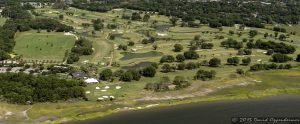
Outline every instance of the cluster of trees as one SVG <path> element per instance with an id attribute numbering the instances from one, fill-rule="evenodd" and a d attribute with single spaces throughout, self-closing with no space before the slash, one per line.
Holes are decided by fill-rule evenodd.
<path id="1" fill-rule="evenodd" d="M 252 66 L 250 66 L 250 71 L 258 71 L 265 70 L 269 70 L 274 69 L 272 70 L 277 69 L 291 69 L 292 67 L 292 65 L 290 64 L 282 64 L 278 65 L 278 64 L 273 63 L 271 64 L 256 64 Z"/>
<path id="2" fill-rule="evenodd" d="M 110 69 L 106 69 L 102 71 L 99 75 L 99 79 L 105 81 L 112 81 L 116 79 L 114 78 L 119 78 L 120 81 L 129 82 L 131 82 L 133 80 L 139 81 L 142 76 L 147 77 L 154 77 L 156 73 L 156 68 L 157 70 L 158 66 L 157 64 L 152 64 L 152 65 L 139 70 L 129 70 L 125 71 L 123 70 L 119 70 L 114 72 Z"/>
<path id="3" fill-rule="evenodd" d="M 176 76 L 172 82 L 169 78 L 170 77 L 162 77 L 159 82 L 153 83 L 147 83 L 145 87 L 146 90 L 159 91 L 163 91 L 172 90 L 171 87 L 172 89 L 171 85 L 174 85 L 176 90 L 177 89 L 185 88 L 191 85 L 190 84 L 185 78 L 186 77 L 180 76 Z"/>
<path id="4" fill-rule="evenodd" d="M 237 57 L 231 57 L 233 58 L 228 58 L 227 60 L 227 64 L 230 65 L 236 65 L 236 66 L 240 64 L 240 59 Z M 251 62 L 251 58 L 250 57 L 242 59 L 242 65 L 249 65 Z"/>
<path id="5" fill-rule="evenodd" d="M 164 64 L 161 68 L 161 72 L 165 73 L 177 71 L 175 70 L 186 70 L 184 69 L 190 70 L 200 68 L 200 66 L 205 66 L 209 65 L 207 64 L 208 62 L 206 61 L 202 61 L 204 62 L 199 63 L 201 62 L 195 62 L 181 63 L 173 65 L 168 64 Z"/>
<path id="6" fill-rule="evenodd" d="M 86 100 L 84 89 L 83 90 L 84 83 L 82 82 L 71 80 L 60 79 L 56 77 L 52 76 L 39 76 L 29 75 L 21 73 L 17 74 L 13 73 L 2 73 L 4 74 L 0 74 L 0 95 L 8 101 L 8 102 L 22 104 L 32 104 L 38 102 L 54 102 L 60 100 L 67 100 L 73 98 L 85 98 Z"/>
<path id="7" fill-rule="evenodd" d="M 282 63 L 287 62 L 293 60 L 293 58 L 288 56 L 284 54 L 277 53 L 277 54 L 272 55 L 272 60 L 273 62 Z"/>
<path id="8" fill-rule="evenodd" d="M 110 0 L 100 1 L 102 2 L 98 1 L 90 2 L 82 0 L 75 0 L 73 4 L 70 6 L 75 7 L 80 9 L 91 10 L 89 11 L 105 12 L 109 11 L 115 8 L 119 8 L 123 5 L 120 3 L 124 0 Z"/>
<path id="9" fill-rule="evenodd" d="M 275 52 L 277 53 L 288 54 L 293 54 L 296 50 L 296 48 L 294 46 L 285 44 L 286 43 L 278 43 L 271 41 L 265 42 L 261 40 L 257 40 L 255 44 L 250 42 L 248 42 L 247 47 L 250 48 L 257 48 L 267 50 L 271 49 Z"/>
<path id="10" fill-rule="evenodd" d="M 160 63 L 165 63 L 165 62 L 169 63 L 177 61 L 178 62 L 184 62 L 186 60 L 193 59 L 197 59 L 199 58 L 199 54 L 195 51 L 191 50 L 184 52 L 183 56 L 182 54 L 178 54 L 176 57 L 176 59 L 174 56 L 170 55 L 166 55 L 162 56 L 161 60 L 160 58 Z"/>
<path id="11" fill-rule="evenodd" d="M 124 14 L 122 16 L 123 19 L 130 19 L 134 21 L 141 21 L 148 22 L 150 18 L 150 14 L 146 13 L 145 13 L 143 17 L 139 14 L 143 12 L 137 13 L 139 12 L 133 12 L 131 16 Z"/>
<path id="12" fill-rule="evenodd" d="M 75 62 L 79 61 L 79 57 L 83 55 L 91 55 L 93 53 L 92 42 L 84 38 L 81 38 L 76 41 L 75 40 L 75 44 L 68 56 L 67 61 L 68 64 L 73 64 Z"/>
<path id="13" fill-rule="evenodd" d="M 144 39 L 140 42 L 143 44 L 149 44 L 154 43 L 157 39 L 155 37 L 151 37 L 148 39 Z"/>
<path id="14" fill-rule="evenodd" d="M 190 44 L 191 47 L 190 48 L 191 50 L 195 50 L 199 48 L 204 49 L 212 49 L 214 45 L 213 43 L 209 43 L 205 42 L 205 40 L 204 39 L 200 39 L 200 37 L 201 36 L 197 35 L 195 37 L 194 35 L 194 40 L 191 41 Z"/>
<path id="15" fill-rule="evenodd" d="M 214 70 L 208 71 L 203 70 L 199 70 L 194 77 L 196 80 L 201 80 L 205 81 L 210 80 L 214 78 L 215 78 L 216 72 Z"/>
<path id="16" fill-rule="evenodd" d="M 12 52 L 13 49 L 15 45 L 14 36 L 15 34 L 18 30 L 23 28 L 22 24 L 28 24 L 28 23 L 31 18 L 31 17 L 30 13 L 20 6 L 8 6 L 8 4 L 4 10 L 3 8 L 2 14 L 4 17 L 8 17 L 11 18 L 7 20 L 2 27 L 0 25 L 0 60 L 2 60 L 9 59 L 10 57 L 9 53 Z"/>
<path id="17" fill-rule="evenodd" d="M 240 49 L 243 48 L 243 43 L 241 42 L 239 42 L 231 38 L 230 38 L 226 40 L 221 42 L 221 46 L 223 47 L 230 48 Z"/>
<path id="18" fill-rule="evenodd" d="M 35 18 L 37 19 L 32 19 L 28 25 L 28 28 L 27 25 L 22 25 L 23 27 L 23 29 L 21 30 L 25 31 L 26 27 L 29 31 L 30 29 L 30 28 L 38 30 L 47 30 L 48 32 L 52 31 L 61 32 L 65 32 L 74 31 L 74 28 L 72 26 L 68 26 L 64 24 L 62 24 L 58 21 L 53 19 L 45 18 Z"/>
<path id="19" fill-rule="evenodd" d="M 252 50 L 250 49 L 242 49 L 238 50 L 237 56 L 238 55 L 251 55 L 252 54 Z"/>
<path id="20" fill-rule="evenodd" d="M 286 29 L 284 28 L 279 27 L 275 27 L 274 26 L 273 31 L 286 33 Z"/>
<path id="21" fill-rule="evenodd" d="M 95 19 L 97 20 L 92 20 L 93 26 L 95 31 L 99 31 L 104 28 L 104 23 L 103 25 L 104 20 L 100 19 Z"/>
<path id="22" fill-rule="evenodd" d="M 192 22 L 197 19 L 204 24 L 208 24 L 212 27 L 231 26 L 235 24 L 243 24 L 247 26 L 260 28 L 264 27 L 263 23 L 275 23 L 273 22 L 288 24 L 298 24 L 299 20 L 300 5 L 291 2 L 284 5 L 274 2 L 272 4 L 268 5 L 263 4 L 259 1 L 245 3 L 242 1 L 233 1 L 229 2 L 227 1 L 209 2 L 193 1 L 193 2 L 186 0 L 150 0 L 140 0 L 127 3 L 125 6 L 130 9 L 140 10 L 147 11 L 155 11 L 162 15 L 173 16 L 180 18 L 185 22 Z M 256 14 L 252 12 L 260 13 Z"/>

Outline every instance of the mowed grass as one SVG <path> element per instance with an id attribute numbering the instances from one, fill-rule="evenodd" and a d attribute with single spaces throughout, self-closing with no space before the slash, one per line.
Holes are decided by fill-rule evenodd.
<path id="1" fill-rule="evenodd" d="M 62 61 L 64 57 L 66 50 L 70 50 L 74 44 L 76 39 L 74 36 L 66 36 L 62 33 L 54 32 L 50 32 L 52 33 L 46 32 L 36 33 L 36 31 L 28 31 L 30 32 L 26 32 L 18 33 L 16 37 L 16 45 L 14 49 L 15 52 L 19 55 L 23 56 L 24 61 L 25 60 L 49 60 Z"/>
<path id="2" fill-rule="evenodd" d="M 5 23 L 6 19 L 7 18 L 0 17 L 0 26 L 1 26 Z"/>
<path id="3" fill-rule="evenodd" d="M 214 95 L 226 95 L 231 96 L 245 94 L 250 98 L 257 97 L 265 96 L 269 96 L 283 94 L 299 94 L 300 92 L 300 70 L 298 69 L 292 69 L 294 70 L 290 70 L 270 71 L 258 72 L 250 76 L 250 77 L 257 82 L 247 86 L 237 86 L 225 89 L 223 89 L 213 94 Z"/>

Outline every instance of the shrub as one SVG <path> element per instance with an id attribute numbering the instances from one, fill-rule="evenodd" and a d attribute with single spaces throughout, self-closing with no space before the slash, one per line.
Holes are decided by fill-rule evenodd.
<path id="1" fill-rule="evenodd" d="M 217 58 L 212 58 L 209 62 L 209 66 L 212 67 L 219 67 L 221 63 L 221 60 Z"/>
<path id="2" fill-rule="evenodd" d="M 212 70 L 211 71 L 199 70 L 196 74 L 195 79 L 198 80 L 204 80 L 202 81 L 210 80 L 214 78 L 215 78 L 216 72 Z"/>

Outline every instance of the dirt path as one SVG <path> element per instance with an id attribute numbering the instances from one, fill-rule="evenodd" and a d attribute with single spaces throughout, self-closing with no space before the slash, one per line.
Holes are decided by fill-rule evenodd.
<path id="1" fill-rule="evenodd" d="M 34 107 L 32 105 L 31 107 L 25 110 L 20 112 L 26 119 L 26 120 L 30 120 L 31 119 L 28 115 L 27 112 Z"/>

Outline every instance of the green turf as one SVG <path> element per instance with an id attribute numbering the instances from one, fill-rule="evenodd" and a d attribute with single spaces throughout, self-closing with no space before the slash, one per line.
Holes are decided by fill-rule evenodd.
<path id="1" fill-rule="evenodd" d="M 5 23 L 6 19 L 7 18 L 0 17 L 0 26 L 1 26 Z"/>
<path id="2" fill-rule="evenodd" d="M 214 95 L 235 95 L 246 94 L 250 96 L 255 95 L 255 96 L 260 95 L 265 95 L 265 93 L 270 94 L 276 95 L 277 94 L 292 93 L 290 94 L 299 93 L 300 91 L 300 81 L 299 83 L 300 77 L 300 70 L 298 69 L 295 69 L 291 70 L 274 71 L 262 72 L 258 72 L 251 76 L 250 77 L 254 80 L 251 85 L 247 86 L 237 86 L 230 88 L 221 90 L 213 94 Z"/>
<path id="3" fill-rule="evenodd" d="M 51 60 L 62 61 L 64 57 L 66 50 L 70 50 L 73 46 L 76 40 L 74 36 L 66 36 L 62 33 L 58 33 L 54 32 L 50 33 L 46 32 L 36 33 L 36 31 L 29 31 L 31 32 L 26 32 L 18 33 L 16 37 L 16 45 L 14 49 L 14 50 L 17 54 L 22 56 L 24 60 Z"/>

